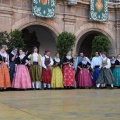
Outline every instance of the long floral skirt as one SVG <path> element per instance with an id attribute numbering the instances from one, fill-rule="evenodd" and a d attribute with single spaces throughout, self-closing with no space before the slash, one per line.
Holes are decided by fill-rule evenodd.
<path id="1" fill-rule="evenodd" d="M 42 68 L 42 82 L 44 83 L 51 84 L 52 73 L 51 69 L 47 69 L 47 70 L 44 68 Z"/>
<path id="2" fill-rule="evenodd" d="M 88 69 L 87 68 L 83 68 L 81 71 L 80 69 L 77 77 L 78 78 L 77 81 L 79 87 L 91 87 L 93 85 L 92 80 L 91 74 L 90 74 Z"/>
<path id="3" fill-rule="evenodd" d="M 74 78 L 74 73 L 73 68 L 68 65 L 64 65 L 63 68 L 63 85 L 65 86 L 74 87 L 75 83 L 74 82 L 75 76 Z"/>
<path id="4" fill-rule="evenodd" d="M 27 89 L 32 88 L 31 83 L 30 75 L 28 70 L 27 66 L 23 65 L 18 65 L 16 71 L 15 76 L 12 83 L 12 87 L 14 88 L 23 89 Z"/>
<path id="5" fill-rule="evenodd" d="M 51 86 L 53 88 L 63 88 L 63 75 L 61 70 L 60 67 L 53 67 L 52 71 L 52 75 Z"/>
<path id="6" fill-rule="evenodd" d="M 115 77 L 114 86 L 119 87 L 120 87 L 120 67 L 118 68 L 114 68 L 113 73 L 114 79 Z"/>
<path id="7" fill-rule="evenodd" d="M 0 70 L 0 88 L 7 88 L 11 87 L 10 78 L 9 72 L 7 67 L 5 63 L 3 62 L 2 62 Z"/>

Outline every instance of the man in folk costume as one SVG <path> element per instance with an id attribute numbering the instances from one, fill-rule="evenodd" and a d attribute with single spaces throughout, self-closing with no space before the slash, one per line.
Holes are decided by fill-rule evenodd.
<path id="1" fill-rule="evenodd" d="M 93 71 L 93 82 L 95 86 L 96 82 L 96 81 L 99 75 L 101 67 L 102 67 L 102 62 L 101 58 L 99 54 L 99 52 L 95 52 L 95 57 L 92 58 L 91 67 Z"/>
<path id="2" fill-rule="evenodd" d="M 51 51 L 47 50 L 46 49 L 45 54 L 42 59 L 42 81 L 44 85 L 44 89 L 46 89 L 48 87 L 49 90 L 51 87 L 51 83 L 52 75 L 51 66 L 53 65 L 53 61 L 51 57 L 50 56 L 50 52 Z"/>
<path id="3" fill-rule="evenodd" d="M 100 73 L 96 82 L 97 85 L 96 86 L 97 88 L 101 87 L 99 86 L 102 85 L 102 87 L 106 87 L 106 83 L 107 84 L 111 85 L 111 89 L 113 89 L 114 78 L 110 68 L 111 66 L 110 60 L 111 59 L 107 58 L 107 54 L 108 53 L 104 52 L 102 54 L 102 67 Z"/>
<path id="4" fill-rule="evenodd" d="M 33 53 L 28 56 L 28 57 L 30 60 L 30 72 L 32 83 L 32 88 L 35 89 L 41 89 L 41 81 L 40 83 L 41 78 L 41 74 L 40 69 L 41 63 L 42 59 L 41 61 L 42 58 L 40 54 L 39 55 L 37 47 L 33 47 Z"/>
<path id="5" fill-rule="evenodd" d="M 17 48 L 13 48 L 13 49 L 9 55 L 9 66 L 10 68 L 9 69 L 10 75 L 11 85 L 15 74 L 15 64 L 16 58 L 19 56 L 17 55 L 18 49 Z"/>

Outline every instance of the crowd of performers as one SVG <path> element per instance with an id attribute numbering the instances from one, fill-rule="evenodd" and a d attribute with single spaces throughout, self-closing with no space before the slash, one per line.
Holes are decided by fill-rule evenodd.
<path id="1" fill-rule="evenodd" d="M 95 57 L 92 58 L 91 62 L 88 57 L 84 56 L 85 55 L 81 52 L 77 58 L 75 63 L 74 65 L 74 60 L 72 56 L 72 52 L 70 51 L 67 53 L 63 60 L 60 60 L 59 53 L 56 53 L 54 59 L 50 56 L 50 51 L 48 50 L 47 49 L 42 57 L 38 52 L 38 51 L 37 47 L 33 47 L 33 53 L 29 54 L 27 53 L 29 52 L 24 49 L 20 49 L 14 48 L 12 52 L 9 55 L 7 52 L 8 49 L 6 45 L 2 45 L 0 48 L 0 90 L 3 91 L 10 89 L 22 90 L 33 89 L 37 90 L 42 89 L 58 89 L 65 88 L 63 89 L 76 88 L 82 88 L 80 89 L 89 88 L 105 88 L 108 86 L 112 89 L 115 87 L 120 87 L 120 55 L 118 55 L 116 59 L 114 56 L 111 60 L 109 59 L 106 52 L 101 53 L 97 52 L 95 53 Z"/>

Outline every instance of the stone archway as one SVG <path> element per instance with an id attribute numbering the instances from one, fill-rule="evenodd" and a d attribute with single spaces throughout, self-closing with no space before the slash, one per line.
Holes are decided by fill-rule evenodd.
<path id="1" fill-rule="evenodd" d="M 77 50 L 76 49 L 77 53 L 83 52 L 86 56 L 90 58 L 91 57 L 92 47 L 92 42 L 95 36 L 100 36 L 98 35 L 102 36 L 106 36 L 102 33 L 97 31 L 90 31 L 88 32 L 81 36 L 81 37 L 78 43 L 76 48 Z M 112 54 L 112 46 L 110 42 L 109 47 L 110 45 L 110 49 L 109 53 Z"/>
<path id="2" fill-rule="evenodd" d="M 12 30 L 17 29 L 21 30 L 29 26 L 34 25 L 39 25 L 44 26 L 48 28 L 53 31 L 55 31 L 53 32 L 57 35 L 56 36 L 60 35 L 58 34 L 62 32 L 62 27 L 57 24 L 55 20 L 51 19 L 37 19 L 35 16 L 29 15 L 25 17 L 16 22 L 12 25 Z"/>
<path id="3" fill-rule="evenodd" d="M 53 57 L 57 50 L 56 49 L 56 39 L 60 32 L 61 34 L 62 30 L 61 27 L 57 25 L 55 21 L 50 19 L 41 19 L 37 20 L 36 17 L 30 15 L 26 16 L 27 17 L 21 19 L 14 24 L 12 26 L 12 30 L 17 29 L 24 31 L 25 31 L 25 29 L 27 30 L 28 34 L 34 34 L 33 36 L 36 40 L 37 38 L 36 45 L 38 41 L 38 44 L 40 44 L 39 47 L 40 52 L 43 56 L 44 52 L 45 51 L 43 50 L 48 49 L 51 51 L 52 58 Z M 30 49 L 30 46 L 29 47 Z M 32 46 L 31 47 L 32 49 Z"/>
<path id="4" fill-rule="evenodd" d="M 116 47 L 114 33 L 105 26 L 103 24 L 95 23 L 89 23 L 87 24 L 86 24 L 80 27 L 80 29 L 74 34 L 78 37 L 77 38 L 75 45 L 74 51 L 74 55 L 77 56 L 80 51 L 82 51 L 86 53 L 87 53 L 88 56 L 90 56 L 91 48 L 91 44 L 94 37 L 100 35 L 107 36 L 109 38 L 110 42 L 110 48 L 109 55 L 111 56 L 117 54 L 116 51 L 115 45 Z M 87 51 L 84 51 L 86 50 L 82 48 L 85 48 L 86 46 Z"/>
<path id="5" fill-rule="evenodd" d="M 51 30 L 48 28 L 44 26 L 38 25 L 32 25 L 30 26 L 29 26 L 25 28 L 22 30 L 23 34 L 23 38 L 25 42 L 26 46 L 26 49 L 30 52 L 32 52 L 32 48 L 35 46 L 37 46 L 41 54 L 44 55 L 44 51 L 47 49 L 50 50 L 51 54 L 51 55 L 53 58 L 57 50 L 56 47 L 56 37 L 57 37 L 55 33 Z"/>

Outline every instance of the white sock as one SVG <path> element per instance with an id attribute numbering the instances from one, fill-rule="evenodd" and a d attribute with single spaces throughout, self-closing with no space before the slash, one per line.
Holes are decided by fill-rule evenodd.
<path id="1" fill-rule="evenodd" d="M 35 88 L 35 84 L 36 83 L 32 82 L 32 88 Z"/>
<path id="2" fill-rule="evenodd" d="M 46 83 L 44 83 L 44 88 L 46 88 Z"/>
<path id="3" fill-rule="evenodd" d="M 101 87 L 104 87 L 104 84 L 101 84 Z"/>
<path id="4" fill-rule="evenodd" d="M 40 81 L 36 81 L 36 86 L 37 90 L 39 87 L 41 90 L 41 82 Z"/>
<path id="5" fill-rule="evenodd" d="M 51 84 L 48 84 L 48 88 L 51 88 Z"/>
<path id="6" fill-rule="evenodd" d="M 96 86 L 99 88 L 100 87 L 100 83 L 99 82 Z"/>
<path id="7" fill-rule="evenodd" d="M 111 84 L 112 89 L 113 88 L 113 84 Z"/>
<path id="8" fill-rule="evenodd" d="M 104 83 L 103 86 L 104 87 L 107 85 Z"/>

